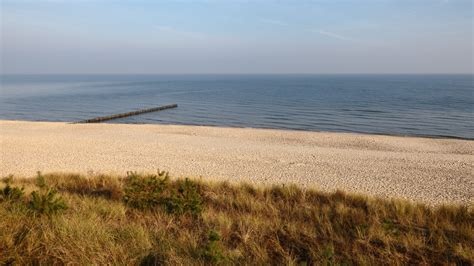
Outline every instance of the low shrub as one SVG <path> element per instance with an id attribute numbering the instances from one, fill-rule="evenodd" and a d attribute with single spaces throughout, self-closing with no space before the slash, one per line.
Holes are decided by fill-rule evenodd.
<path id="1" fill-rule="evenodd" d="M 36 186 L 41 189 L 46 189 L 48 188 L 45 177 L 42 175 L 40 171 L 37 172 L 36 182 Z"/>
<path id="2" fill-rule="evenodd" d="M 43 177 L 39 171 L 36 180 L 36 185 L 41 190 L 34 191 L 32 192 L 28 205 L 29 209 L 36 213 L 49 216 L 60 213 L 62 211 L 67 209 L 67 206 L 62 197 L 58 194 L 56 190 L 48 187 L 44 177 Z"/>
<path id="3" fill-rule="evenodd" d="M 151 209 L 159 205 L 163 204 L 163 193 L 169 185 L 169 177 L 167 172 L 160 172 L 156 175 L 141 176 L 133 172 L 128 172 L 125 181 L 124 196 L 123 198 L 125 203 L 131 207 L 143 210 L 147 209 Z"/>
<path id="4" fill-rule="evenodd" d="M 13 178 L 14 177 L 10 176 L 3 179 L 3 183 L 5 183 L 5 187 L 2 189 L 0 189 L 0 202 L 5 201 L 15 201 L 19 200 L 23 197 L 24 193 L 24 188 L 14 187 L 10 185 L 13 181 Z"/>
<path id="5" fill-rule="evenodd" d="M 62 211 L 67 209 L 67 206 L 62 197 L 58 196 L 56 191 L 53 189 L 49 189 L 45 191 L 33 191 L 31 194 L 31 198 L 28 205 L 29 208 L 36 213 L 40 214 L 44 214 L 50 216 L 61 212 Z"/>
<path id="6" fill-rule="evenodd" d="M 226 258 L 223 254 L 220 242 L 221 238 L 219 234 L 215 231 L 211 230 L 208 235 L 206 241 L 206 243 L 201 252 L 201 254 L 205 261 L 216 264 L 217 263 L 223 262 Z"/>
<path id="7" fill-rule="evenodd" d="M 186 178 L 184 181 L 178 181 L 177 187 L 176 191 L 172 191 L 172 195 L 164 200 L 165 206 L 168 213 L 172 213 L 181 214 L 188 212 L 194 215 L 198 215 L 202 210 L 202 200 L 200 195 L 197 190 L 196 184 Z"/>
<path id="8" fill-rule="evenodd" d="M 133 172 L 129 172 L 125 181 L 124 198 L 124 202 L 131 207 L 143 210 L 148 210 L 157 207 L 163 207 L 168 213 L 175 214 L 179 214 L 190 213 L 197 216 L 202 210 L 202 200 L 195 183 L 188 179 L 180 180 L 173 184 L 169 183 L 169 176 L 167 172 L 159 172 L 155 175 L 140 176 Z"/>

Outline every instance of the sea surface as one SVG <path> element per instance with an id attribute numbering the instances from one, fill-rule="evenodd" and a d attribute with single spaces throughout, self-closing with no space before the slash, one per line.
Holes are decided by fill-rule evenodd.
<path id="1" fill-rule="evenodd" d="M 474 75 L 2 75 L 1 79 L 0 102 L 0 120 L 61 121 L 69 122 L 174 103 L 178 103 L 178 108 L 114 120 L 109 123 L 178 124 L 287 129 L 318 131 L 371 133 L 377 134 L 452 137 L 474 139 Z"/>

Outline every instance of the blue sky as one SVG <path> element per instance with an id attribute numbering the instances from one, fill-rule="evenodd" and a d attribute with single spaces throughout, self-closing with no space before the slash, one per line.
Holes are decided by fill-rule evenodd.
<path id="1" fill-rule="evenodd" d="M 251 1 L 183 0 L 179 1 L 43 0 L 2 0 L 1 5 L 1 73 L 8 73 L 473 73 L 473 5 L 471 0 L 375 0 Z"/>

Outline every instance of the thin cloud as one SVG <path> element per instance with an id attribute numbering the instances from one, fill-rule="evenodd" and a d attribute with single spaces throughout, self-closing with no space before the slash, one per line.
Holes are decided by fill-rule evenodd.
<path id="1" fill-rule="evenodd" d="M 278 20 L 262 18 L 259 20 L 263 23 L 275 25 L 282 26 L 289 26 L 289 24 L 285 22 Z"/>
<path id="2" fill-rule="evenodd" d="M 327 36 L 333 38 L 346 41 L 353 41 L 353 40 L 342 35 L 332 32 L 324 30 L 317 30 L 309 29 L 308 31 L 315 33 L 316 33 Z M 260 18 L 260 22 L 267 24 L 275 25 L 280 26 L 290 26 L 290 24 L 283 21 L 265 18 Z"/>
<path id="3" fill-rule="evenodd" d="M 330 37 L 341 40 L 348 41 L 352 41 L 352 39 L 346 37 L 336 33 L 323 30 L 309 30 L 312 32 L 316 33 Z"/>
<path id="4" fill-rule="evenodd" d="M 186 31 L 180 30 L 170 26 L 164 25 L 156 25 L 155 28 L 156 29 L 161 32 L 176 35 L 186 37 L 200 38 L 204 38 L 207 36 L 206 35 L 200 32 Z"/>
<path id="5" fill-rule="evenodd" d="M 156 29 L 157 29 L 161 31 L 176 32 L 178 31 L 176 30 L 172 27 L 168 26 L 158 25 L 157 27 L 156 25 Z"/>

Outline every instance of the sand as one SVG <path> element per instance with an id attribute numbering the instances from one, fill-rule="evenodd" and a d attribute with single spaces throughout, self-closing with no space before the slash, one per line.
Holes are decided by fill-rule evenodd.
<path id="1" fill-rule="evenodd" d="M 326 191 L 341 190 L 378 196 L 401 198 L 432 204 L 453 203 L 472 204 L 474 192 L 474 141 L 466 140 L 422 138 L 355 134 L 236 128 L 164 125 L 86 124 L 73 124 L 49 122 L 0 121 L 0 175 L 34 176 L 36 171 L 49 172 L 74 172 L 88 174 L 101 173 L 124 174 L 128 171 L 154 172 L 158 169 L 168 171 L 175 176 L 201 177 L 214 180 L 244 181 L 257 184 L 280 183 L 291 183 L 306 187 L 312 187 Z"/>

